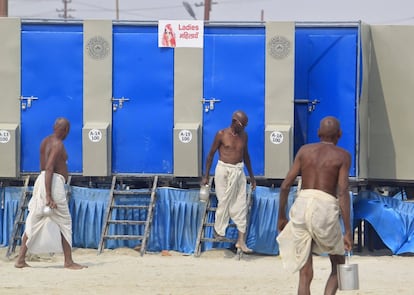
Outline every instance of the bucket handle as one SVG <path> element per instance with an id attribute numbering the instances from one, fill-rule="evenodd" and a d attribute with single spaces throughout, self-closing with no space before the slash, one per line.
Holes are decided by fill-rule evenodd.
<path id="1" fill-rule="evenodd" d="M 346 251 L 346 264 L 350 264 L 351 255 L 351 251 Z"/>

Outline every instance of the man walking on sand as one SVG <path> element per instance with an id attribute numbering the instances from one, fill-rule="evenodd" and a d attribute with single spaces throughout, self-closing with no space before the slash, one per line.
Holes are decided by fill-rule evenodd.
<path id="1" fill-rule="evenodd" d="M 40 148 L 40 163 L 41 173 L 37 178 L 34 185 L 32 197 L 28 206 L 29 213 L 26 220 L 25 229 L 22 239 L 19 255 L 14 267 L 20 268 L 29 267 L 25 260 L 25 257 L 28 250 L 32 253 L 43 253 L 64 252 L 64 267 L 70 269 L 81 269 L 85 267 L 74 262 L 72 258 L 72 222 L 66 198 L 65 185 L 68 176 L 67 161 L 68 157 L 64 146 L 63 141 L 68 135 L 70 127 L 69 121 L 64 118 L 59 118 L 55 121 L 54 128 L 54 133 L 43 139 Z M 45 214 L 45 207 L 49 211 L 51 213 Z"/>
<path id="2" fill-rule="evenodd" d="M 344 251 L 351 251 L 353 243 L 350 225 L 350 199 L 348 187 L 348 180 L 351 158 L 349 153 L 336 145 L 341 135 L 340 123 L 335 117 L 326 117 L 321 120 L 318 135 L 320 139 L 319 143 L 308 144 L 301 147 L 296 156 L 292 166 L 281 186 L 277 228 L 280 233 L 277 239 L 283 264 L 288 269 L 294 272 L 299 270 L 299 284 L 298 295 L 310 294 L 310 285 L 313 278 L 313 272 L 312 253 L 320 254 L 328 253 L 331 263 L 331 272 L 327 281 L 324 294 L 335 294 L 338 288 L 337 265 L 345 262 Z M 289 213 L 290 221 L 286 216 L 287 198 L 291 187 L 298 175 L 301 175 L 302 180 L 301 189 Z M 339 217 L 343 219 L 345 232 L 343 237 Z"/>

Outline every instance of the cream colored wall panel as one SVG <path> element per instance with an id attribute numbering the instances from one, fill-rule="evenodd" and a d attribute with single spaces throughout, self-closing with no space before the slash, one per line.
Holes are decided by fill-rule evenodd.
<path id="1" fill-rule="evenodd" d="M 20 19 L 14 18 L 0 18 L 0 35 L 2 39 L 0 49 L 0 126 L 0 163 L 0 177 L 14 177 L 19 175 L 20 171 L 20 123 L 21 119 L 20 112 L 21 78 L 21 24 Z"/>
<path id="2" fill-rule="evenodd" d="M 201 157 L 202 145 L 201 136 L 203 117 L 201 100 L 203 97 L 203 48 L 175 48 L 174 57 L 174 176 L 188 176 L 196 177 L 201 176 L 201 171 L 202 161 Z M 191 134 L 191 141 L 182 140 L 182 132 Z"/>
<path id="3" fill-rule="evenodd" d="M 113 58 L 112 33 L 112 21 L 108 20 L 89 20 L 84 22 L 84 74 L 83 121 L 84 125 L 83 132 L 83 176 L 106 176 L 111 174 L 112 114 L 112 62 Z M 102 126 L 94 129 L 102 132 L 104 141 L 99 144 L 87 140 L 91 127 L 89 126 Z M 97 154 L 102 155 L 102 158 L 99 163 L 94 159 Z"/>
<path id="4" fill-rule="evenodd" d="M 295 22 L 268 22 L 266 25 L 266 59 L 265 100 L 265 177 L 270 178 L 284 178 L 293 160 L 293 148 L 287 149 L 275 148 L 274 143 L 269 140 L 268 134 L 274 125 L 279 126 L 294 126 L 294 66 L 295 54 L 294 50 L 295 46 Z M 285 134 L 283 146 L 288 146 L 293 147 L 293 132 L 289 129 L 291 131 L 282 130 Z"/>
<path id="5" fill-rule="evenodd" d="M 412 53 L 414 48 L 414 34 L 414 26 L 371 25 L 372 51 L 369 84 L 369 102 L 368 106 L 369 122 L 369 178 L 408 180 L 414 179 L 414 158 L 412 154 L 414 143 L 414 118 L 413 114 L 414 104 L 413 94 L 414 90 L 414 57 Z"/>

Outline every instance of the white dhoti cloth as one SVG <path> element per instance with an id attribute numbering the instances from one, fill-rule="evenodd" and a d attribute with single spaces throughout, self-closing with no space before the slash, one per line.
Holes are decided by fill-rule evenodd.
<path id="1" fill-rule="evenodd" d="M 225 163 L 219 160 L 215 170 L 215 186 L 218 203 L 215 218 L 215 223 L 214 228 L 218 234 L 224 236 L 227 227 L 231 218 L 236 225 L 238 230 L 244 234 L 246 231 L 246 219 L 247 211 L 246 188 L 246 177 L 243 170 L 244 166 L 242 162 L 234 165 Z"/>
<path id="2" fill-rule="evenodd" d="M 319 190 L 311 189 L 306 189 L 300 191 L 296 199 L 289 212 L 289 222 L 278 236 L 279 250 L 284 267 L 291 272 L 295 272 L 301 269 L 306 262 L 308 258 L 312 253 L 321 254 L 325 253 L 335 255 L 343 255 L 345 251 L 342 232 L 339 217 L 339 206 L 337 198 L 329 194 Z"/>
<path id="3" fill-rule="evenodd" d="M 34 254 L 49 253 L 58 253 L 63 252 L 61 233 L 71 247 L 72 243 L 72 223 L 65 192 L 65 179 L 61 174 L 54 173 L 52 181 L 52 197 L 58 208 L 50 210 L 53 212 L 48 216 L 43 215 L 43 209 L 46 204 L 45 173 L 43 170 L 35 182 L 32 197 L 28 205 L 29 213 L 26 220 L 25 228 L 25 232 L 28 239 L 26 244 L 29 252 Z"/>

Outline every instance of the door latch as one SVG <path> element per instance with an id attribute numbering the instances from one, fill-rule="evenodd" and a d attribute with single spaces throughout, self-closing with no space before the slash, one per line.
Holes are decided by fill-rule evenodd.
<path id="1" fill-rule="evenodd" d="M 123 108 L 124 102 L 126 102 L 130 100 L 129 98 L 122 97 L 120 98 L 112 98 L 112 103 L 113 111 L 117 111 L 115 110 L 119 109 Z"/>
<path id="2" fill-rule="evenodd" d="M 21 105 L 21 109 L 24 110 L 31 107 L 34 100 L 38 100 L 38 97 L 30 96 L 31 97 L 20 96 Z"/>
<path id="3" fill-rule="evenodd" d="M 215 106 L 215 103 L 222 101 L 220 99 L 210 98 L 212 99 L 207 99 L 203 98 L 201 101 L 203 105 L 204 111 L 206 112 L 210 112 L 208 111 L 214 110 Z"/>
<path id="4" fill-rule="evenodd" d="M 320 103 L 320 100 L 316 99 L 312 100 L 306 99 L 296 99 L 295 98 L 294 103 L 303 104 L 307 104 L 308 112 L 313 112 L 315 110 L 316 106 L 316 105 Z"/>

